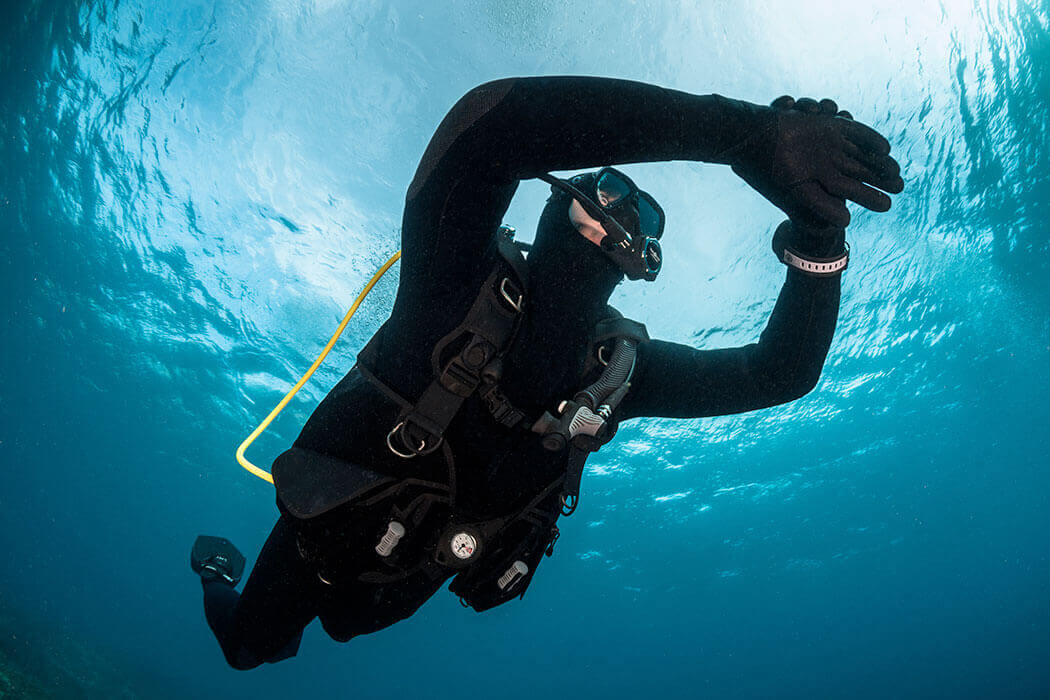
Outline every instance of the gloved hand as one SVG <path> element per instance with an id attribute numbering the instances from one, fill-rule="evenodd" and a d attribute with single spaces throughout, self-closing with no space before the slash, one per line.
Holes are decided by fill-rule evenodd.
<path id="1" fill-rule="evenodd" d="M 810 217 L 802 218 L 796 217 L 790 221 L 785 222 L 778 227 L 773 238 L 772 247 L 778 259 L 782 259 L 784 247 L 789 246 L 797 252 L 811 257 L 822 258 L 839 257 L 845 250 L 845 227 Z M 810 114 L 822 113 L 832 116 L 837 116 L 852 120 L 852 115 L 846 110 L 838 110 L 837 104 L 832 100 L 826 98 L 818 102 L 812 98 L 804 97 L 796 101 L 793 97 L 785 95 L 773 101 L 771 105 L 774 109 L 786 110 L 791 109 Z M 841 206 L 845 205 L 844 198 L 838 197 L 836 202 Z"/>
<path id="2" fill-rule="evenodd" d="M 891 145 L 879 133 L 864 124 L 854 121 L 848 112 L 839 110 L 834 101 L 827 99 L 817 102 L 807 97 L 796 101 L 791 96 L 782 96 L 771 104 L 775 114 L 775 127 L 756 143 L 749 144 L 738 152 L 732 164 L 733 171 L 795 221 L 818 227 L 848 225 L 851 218 L 843 200 L 848 199 L 874 211 L 883 212 L 890 208 L 890 198 L 880 190 L 896 194 L 903 190 L 899 164 L 889 155 Z"/>

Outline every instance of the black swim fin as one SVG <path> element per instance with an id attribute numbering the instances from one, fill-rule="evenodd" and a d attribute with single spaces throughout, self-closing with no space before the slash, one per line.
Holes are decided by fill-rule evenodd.
<path id="1" fill-rule="evenodd" d="M 237 584 L 241 577 L 245 564 L 245 557 L 225 538 L 203 535 L 199 535 L 196 540 L 191 552 L 191 568 L 206 581 L 213 580 L 220 580 L 232 586 Z"/>

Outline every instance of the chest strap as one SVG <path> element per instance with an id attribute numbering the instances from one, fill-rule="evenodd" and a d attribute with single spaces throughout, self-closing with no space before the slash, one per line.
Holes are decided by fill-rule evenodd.
<path id="1" fill-rule="evenodd" d="M 510 346 L 520 323 L 525 301 L 524 260 L 518 250 L 501 236 L 498 240 L 501 254 L 513 271 L 508 275 L 503 265 L 497 265 L 485 280 L 477 297 L 461 323 L 437 343 L 430 357 L 434 378 L 414 404 L 396 394 L 370 370 L 363 373 L 403 407 L 397 421 L 387 436 L 387 445 L 393 454 L 406 459 L 431 453 L 442 444 L 444 433 L 466 400 L 484 384 L 486 403 L 496 394 L 495 385 L 502 370 L 501 358 Z M 376 335 L 361 351 L 358 360 L 361 367 L 374 366 Z"/>

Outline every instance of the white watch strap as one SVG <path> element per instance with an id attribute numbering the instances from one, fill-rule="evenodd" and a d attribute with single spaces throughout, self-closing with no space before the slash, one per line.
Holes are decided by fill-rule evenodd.
<path id="1" fill-rule="evenodd" d="M 783 253 L 782 262 L 805 273 L 816 276 L 830 276 L 840 273 L 847 268 L 849 260 L 849 252 L 848 248 L 841 257 L 830 259 L 819 259 L 813 260 L 802 257 L 786 247 Z"/>

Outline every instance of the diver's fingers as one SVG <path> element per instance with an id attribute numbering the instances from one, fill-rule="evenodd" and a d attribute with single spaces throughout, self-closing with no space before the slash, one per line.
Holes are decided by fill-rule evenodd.
<path id="1" fill-rule="evenodd" d="M 842 147 L 842 153 L 847 157 L 851 158 L 868 167 L 874 167 L 875 156 L 870 151 L 866 151 L 849 139 L 843 139 L 841 143 Z"/>
<path id="2" fill-rule="evenodd" d="M 821 112 L 833 116 L 839 111 L 836 102 L 828 98 L 825 98 L 820 101 L 819 105 Z"/>
<path id="3" fill-rule="evenodd" d="M 784 95 L 777 98 L 771 103 L 771 107 L 778 109 L 789 109 L 793 108 L 795 101 L 793 97 L 789 95 Z"/>
<path id="4" fill-rule="evenodd" d="M 888 211 L 892 203 L 888 196 L 856 179 L 840 176 L 832 179 L 826 183 L 826 188 L 831 194 L 845 198 L 873 211 L 882 212 Z"/>
<path id="5" fill-rule="evenodd" d="M 875 167 L 842 154 L 836 161 L 836 165 L 842 174 L 853 179 L 871 184 L 887 192 L 896 194 L 902 191 L 904 183 L 900 176 L 900 168 L 896 161 L 887 156 L 881 157 L 880 161 Z"/>
<path id="6" fill-rule="evenodd" d="M 836 115 L 836 116 L 851 120 L 853 120 L 853 115 L 846 110 L 840 110 Z"/>
<path id="7" fill-rule="evenodd" d="M 851 121 L 844 125 L 843 132 L 847 138 L 862 149 L 876 154 L 885 155 L 889 154 L 890 150 L 890 144 L 882 135 L 870 127 L 859 122 Z"/>
<path id="8" fill-rule="evenodd" d="M 795 103 L 794 109 L 805 113 L 814 114 L 820 112 L 820 105 L 815 99 L 804 97 L 797 100 Z"/>
<path id="9" fill-rule="evenodd" d="M 795 192 L 799 197 L 802 205 L 812 217 L 827 222 L 836 226 L 845 227 L 850 223 L 850 215 L 843 199 L 831 195 L 815 181 L 810 180 L 797 186 Z"/>
<path id="10" fill-rule="evenodd" d="M 887 187 L 882 188 L 892 193 L 900 192 L 903 188 L 904 184 L 900 176 L 900 167 L 896 160 L 886 154 L 878 154 L 867 151 L 847 139 L 842 141 L 842 157 L 835 160 L 840 168 L 846 160 L 853 159 L 861 166 L 866 168 L 876 175 L 887 179 Z"/>
<path id="11" fill-rule="evenodd" d="M 886 155 L 876 155 L 860 161 L 876 174 L 881 180 L 885 180 L 885 187 L 880 183 L 872 183 L 877 185 L 888 192 L 896 194 L 902 191 L 904 186 L 904 182 L 900 175 L 901 170 L 898 162 L 890 156 Z"/>

